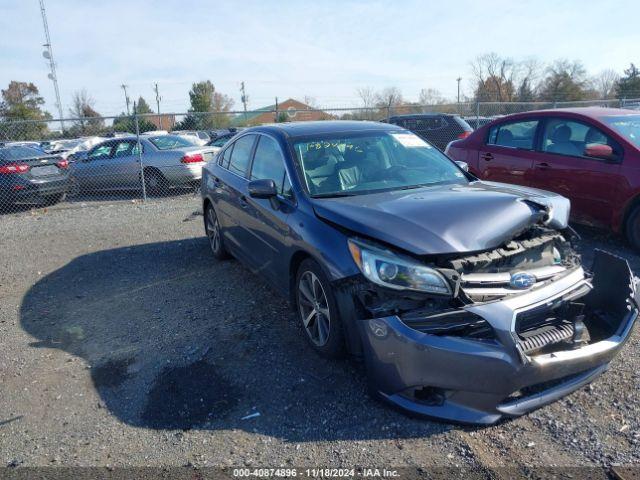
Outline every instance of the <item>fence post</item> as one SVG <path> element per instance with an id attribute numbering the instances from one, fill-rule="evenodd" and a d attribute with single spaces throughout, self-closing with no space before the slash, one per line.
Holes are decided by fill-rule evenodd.
<path id="1" fill-rule="evenodd" d="M 476 123 L 475 128 L 476 130 L 479 128 L 480 124 L 479 115 L 480 117 L 480 102 L 478 101 L 476 101 Z"/>
<path id="2" fill-rule="evenodd" d="M 141 184 L 142 188 L 143 201 L 147 201 L 146 192 L 146 185 L 144 172 L 144 168 L 142 160 L 142 147 L 140 141 L 140 133 L 139 128 L 138 115 L 134 113 L 134 117 L 136 133 L 138 156 L 140 171 Z"/>

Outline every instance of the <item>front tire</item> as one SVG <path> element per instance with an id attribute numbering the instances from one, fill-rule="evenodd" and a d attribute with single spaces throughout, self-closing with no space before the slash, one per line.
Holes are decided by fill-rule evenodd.
<path id="1" fill-rule="evenodd" d="M 297 311 L 308 341 L 314 350 L 322 356 L 329 358 L 338 358 L 343 356 L 346 350 L 343 329 L 334 295 L 329 281 L 319 264 L 313 260 L 307 258 L 298 268 L 295 285 L 296 291 L 296 303 Z"/>
<path id="2" fill-rule="evenodd" d="M 229 258 L 229 254 L 224 245 L 222 231 L 216 212 L 211 204 L 207 204 L 204 213 L 204 218 L 205 230 L 211 250 L 215 258 L 219 260 L 223 260 Z"/>
<path id="3" fill-rule="evenodd" d="M 629 215 L 625 224 L 625 230 L 626 236 L 628 241 L 635 250 L 640 250 L 640 205 L 635 206 Z"/>

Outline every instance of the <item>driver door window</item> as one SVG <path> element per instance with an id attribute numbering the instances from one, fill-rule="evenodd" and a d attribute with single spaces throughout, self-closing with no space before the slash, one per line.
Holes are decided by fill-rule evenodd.
<path id="1" fill-rule="evenodd" d="M 559 118 L 547 120 L 542 137 L 541 146 L 541 150 L 546 153 L 577 157 L 585 157 L 585 150 L 588 145 L 607 145 L 611 147 L 616 155 L 619 151 L 615 143 L 605 134 L 595 127 L 581 122 Z"/>
<path id="2" fill-rule="evenodd" d="M 278 193 L 282 195 L 283 191 L 283 183 L 286 175 L 283 157 L 280 148 L 274 139 L 263 135 L 260 136 L 258 145 L 255 152 L 250 178 L 251 180 L 266 179 L 274 180 L 278 189 Z"/>

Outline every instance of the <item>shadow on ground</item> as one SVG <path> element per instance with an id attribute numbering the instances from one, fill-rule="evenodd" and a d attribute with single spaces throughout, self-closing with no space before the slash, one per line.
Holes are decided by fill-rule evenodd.
<path id="1" fill-rule="evenodd" d="M 322 359 L 308 349 L 301 331 L 284 300 L 273 293 L 262 280 L 234 261 L 216 262 L 211 258 L 205 238 L 112 249 L 81 256 L 37 282 L 25 295 L 20 312 L 21 326 L 37 339 L 30 348 L 60 348 L 87 361 L 93 383 L 106 407 L 120 420 L 134 426 L 161 429 L 243 429 L 295 441 L 423 437 L 448 430 L 452 427 L 423 420 L 411 420 L 368 397 L 363 367 L 354 360 L 331 362 Z"/>

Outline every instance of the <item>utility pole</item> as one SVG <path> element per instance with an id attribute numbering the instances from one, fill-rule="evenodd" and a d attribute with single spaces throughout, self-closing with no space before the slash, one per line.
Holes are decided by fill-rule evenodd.
<path id="1" fill-rule="evenodd" d="M 245 115 L 246 117 L 247 110 L 248 96 L 246 95 L 245 88 L 245 84 L 242 80 L 240 89 L 241 93 L 241 102 L 243 103 L 243 107 Z"/>
<path id="2" fill-rule="evenodd" d="M 46 15 L 44 0 L 39 0 L 46 42 L 43 46 L 48 49 L 43 52 L 43 56 L 49 61 L 50 73 L 48 74 L 48 78 L 53 81 L 56 100 L 62 131 L 64 132 L 63 110 L 61 102 L 57 77 L 51 42 Z"/>
<path id="3" fill-rule="evenodd" d="M 156 96 L 157 109 L 158 119 L 158 127 L 161 131 L 162 129 L 162 122 L 160 114 L 160 106 L 161 96 L 159 95 L 159 91 L 157 82 L 156 81 L 154 89 Z"/>
<path id="4" fill-rule="evenodd" d="M 462 79 L 463 78 L 459 77 L 455 80 L 457 81 L 457 103 L 460 104 L 460 83 Z"/>
<path id="5" fill-rule="evenodd" d="M 127 93 L 127 89 L 128 85 L 124 84 L 123 83 L 120 87 L 122 88 L 124 92 L 126 105 L 127 115 L 131 114 L 130 113 L 129 106 L 130 101 L 129 97 Z"/>

